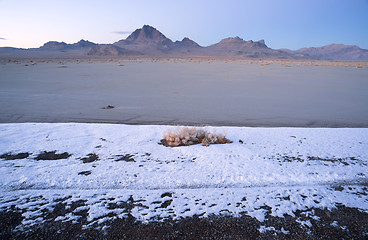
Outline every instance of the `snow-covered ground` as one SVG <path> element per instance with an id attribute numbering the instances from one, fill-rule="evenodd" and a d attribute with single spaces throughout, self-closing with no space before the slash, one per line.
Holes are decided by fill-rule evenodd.
<path id="1" fill-rule="evenodd" d="M 305 211 L 305 214 L 313 216 L 313 208 L 326 208 L 331 209 L 339 205 L 356 208 L 368 213 L 367 185 L 368 181 L 368 128 L 258 128 L 236 127 L 205 127 L 207 130 L 225 134 L 233 143 L 206 147 L 197 145 L 170 148 L 159 144 L 164 132 L 174 126 L 157 126 L 68 123 L 22 123 L 18 124 L 0 124 L 0 207 L 1 211 L 15 207 L 23 211 L 23 227 L 42 222 L 44 213 L 61 203 L 68 209 L 55 220 L 76 222 L 82 213 L 87 215 L 85 226 L 92 226 L 115 218 L 132 216 L 143 222 L 164 220 L 169 218 L 180 219 L 187 216 L 234 215 L 246 214 L 263 221 L 267 215 L 283 217 L 285 213 L 293 216 L 296 210 Z M 56 160 L 36 160 L 45 151 L 57 154 L 68 153 Z M 16 159 L 6 161 L 20 153 L 26 153 Z"/>

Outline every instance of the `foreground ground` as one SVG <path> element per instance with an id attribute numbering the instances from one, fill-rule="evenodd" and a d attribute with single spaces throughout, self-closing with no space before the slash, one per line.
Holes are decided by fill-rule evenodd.
<path id="1" fill-rule="evenodd" d="M 314 218 L 308 217 L 302 212 L 297 211 L 295 217 L 287 215 L 281 218 L 269 216 L 266 221 L 261 223 L 255 219 L 248 216 L 233 217 L 229 216 L 217 216 L 205 218 L 190 217 L 177 221 L 167 220 L 163 222 L 154 222 L 144 223 L 138 222 L 133 218 L 118 218 L 108 222 L 104 225 L 103 230 L 92 228 L 82 228 L 83 222 L 87 220 L 82 216 L 80 220 L 76 223 L 55 221 L 55 216 L 60 216 L 61 212 L 53 211 L 48 213 L 49 217 L 42 224 L 32 227 L 26 231 L 14 231 L 15 227 L 20 225 L 23 218 L 18 211 L 8 211 L 0 213 L 0 238 L 3 239 L 367 239 L 368 218 L 368 214 L 352 208 L 347 208 L 342 205 L 332 210 L 322 209 L 313 209 L 315 213 Z M 301 218 L 307 220 L 310 224 L 304 225 L 299 219 Z"/>
<path id="2" fill-rule="evenodd" d="M 368 129 L 341 129 L 205 127 L 209 131 L 223 132 L 233 143 L 206 147 L 199 145 L 170 148 L 159 144 L 162 136 L 169 126 L 131 126 L 125 125 L 61 123 L 54 123 L 0 124 L 0 188 L 0 222 L 1 238 L 61 239 L 120 238 L 167 238 L 220 238 L 241 239 L 246 238 L 315 239 L 322 238 L 363 239 L 368 236 L 368 188 L 367 183 Z"/>

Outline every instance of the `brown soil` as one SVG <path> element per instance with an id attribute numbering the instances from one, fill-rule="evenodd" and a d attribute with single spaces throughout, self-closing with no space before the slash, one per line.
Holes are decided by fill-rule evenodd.
<path id="1" fill-rule="evenodd" d="M 80 217 L 77 223 L 55 221 L 56 217 L 64 214 L 86 204 L 82 201 L 74 202 L 71 208 L 66 209 L 64 204 L 61 202 L 56 205 L 53 210 L 44 213 L 44 217 L 45 221 L 41 224 L 27 229 L 14 231 L 16 227 L 20 225 L 23 218 L 20 211 L 13 206 L 8 210 L 0 212 L 0 239 L 366 239 L 368 232 L 368 214 L 360 211 L 356 209 L 343 206 L 338 206 L 335 210 L 321 209 L 313 209 L 320 220 L 313 219 L 307 216 L 304 211 L 294 211 L 295 217 L 286 215 L 282 218 L 270 216 L 267 216 L 266 221 L 262 223 L 256 219 L 249 216 L 244 215 L 240 217 L 218 216 L 213 216 L 206 218 L 199 218 L 198 216 L 188 217 L 178 221 L 168 220 L 161 222 L 152 222 L 145 224 L 138 221 L 131 215 L 123 219 L 119 218 L 106 223 L 102 226 L 95 226 L 91 228 L 82 228 L 82 225 L 87 223 L 87 209 L 77 213 Z M 260 233 L 258 230 L 262 226 L 272 226 L 275 230 Z M 300 224 L 297 220 L 297 218 L 311 221 L 312 227 Z M 107 226 L 104 230 L 100 230 L 103 226 Z M 283 233 L 281 229 L 288 232 L 287 234 Z"/>

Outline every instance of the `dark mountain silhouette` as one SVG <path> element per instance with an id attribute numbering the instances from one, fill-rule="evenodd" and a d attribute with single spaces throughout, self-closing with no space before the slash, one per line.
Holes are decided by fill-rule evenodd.
<path id="1" fill-rule="evenodd" d="M 4 48 L 0 48 L 0 58 L 45 57 L 67 58 L 72 57 L 113 57 L 134 56 L 155 57 L 202 57 L 237 58 L 242 59 L 247 58 L 292 59 L 342 60 L 368 61 L 368 50 L 359 48 L 358 46 L 351 46 L 340 44 L 333 44 L 321 47 L 304 48 L 294 51 L 286 49 L 275 50 L 270 48 L 266 45 L 264 40 L 256 41 L 248 40 L 247 42 L 239 37 L 232 37 L 224 39 L 217 43 L 206 47 L 202 47 L 194 41 L 186 37 L 179 41 L 174 42 L 152 26 L 144 25 L 143 27 L 134 31 L 125 39 L 120 40 L 112 44 L 97 44 L 89 41 L 83 40 L 73 44 L 68 44 L 64 42 L 49 41 L 39 48 L 27 49 L 12 48 L 8 47 Z"/>

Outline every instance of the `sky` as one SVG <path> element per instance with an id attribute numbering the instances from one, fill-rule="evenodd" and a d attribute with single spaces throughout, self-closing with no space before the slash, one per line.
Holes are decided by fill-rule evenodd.
<path id="1" fill-rule="evenodd" d="M 68 43 L 74 43 L 82 39 L 88 40 L 96 43 L 112 43 L 125 38 L 133 31 L 146 24 L 155 27 L 167 37 L 174 41 L 188 37 L 202 46 L 207 46 L 216 43 L 225 38 L 238 36 L 246 40 L 265 40 L 267 46 L 275 49 L 286 48 L 294 50 L 305 47 L 318 47 L 334 43 L 355 45 L 368 50 L 368 0 L 219 0 L 190 0 L 182 1 L 160 0 L 29 0 L 0 0 L 0 47 L 8 46 L 12 47 L 27 48 L 39 47 L 49 41 L 62 41 Z"/>

